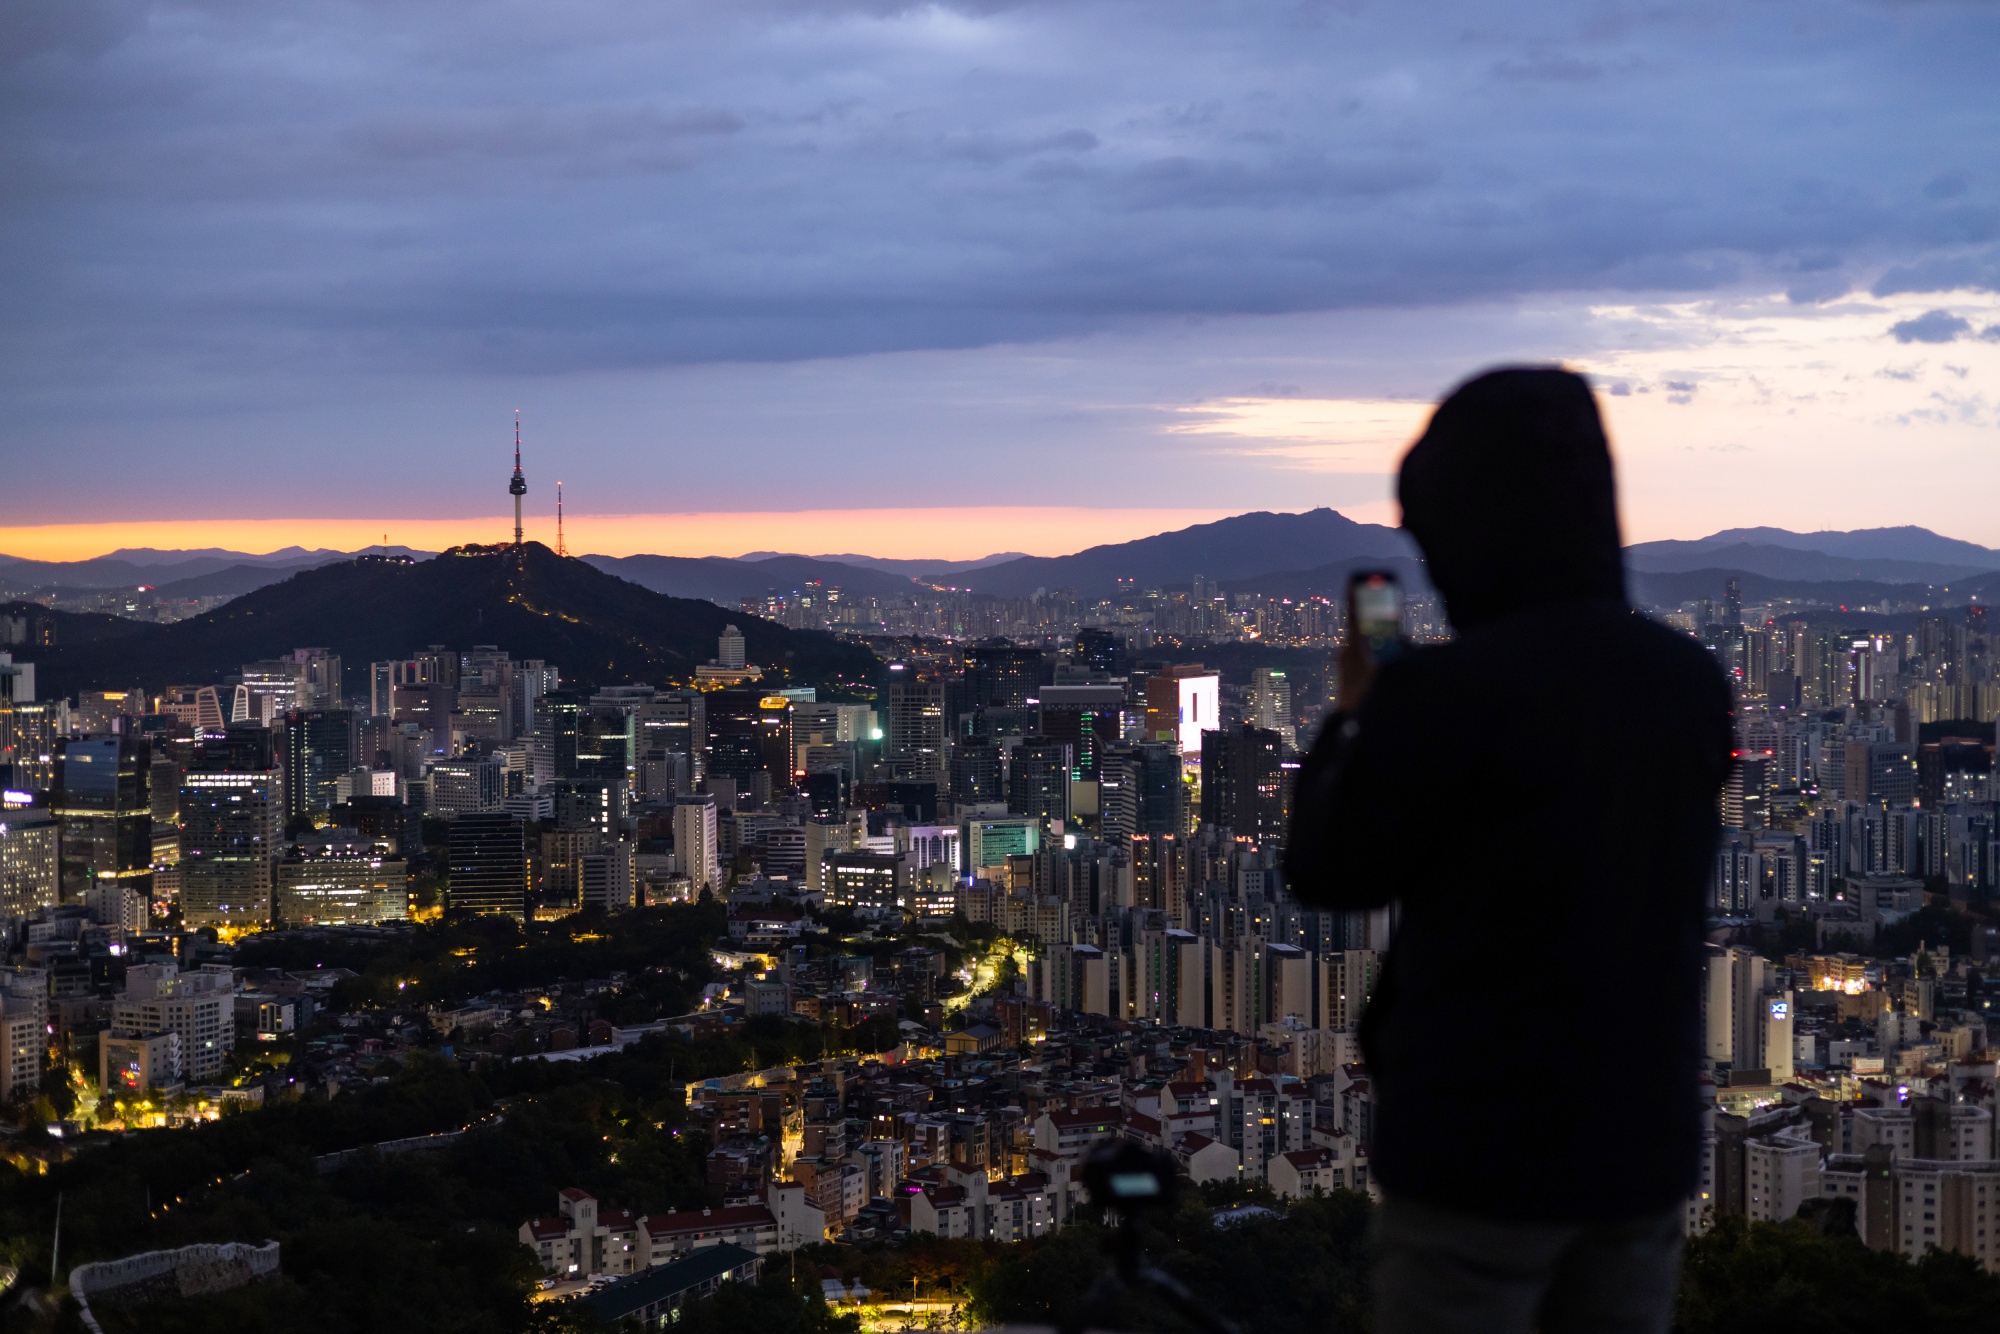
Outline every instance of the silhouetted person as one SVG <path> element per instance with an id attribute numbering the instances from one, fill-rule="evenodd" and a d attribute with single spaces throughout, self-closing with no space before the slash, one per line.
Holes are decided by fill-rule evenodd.
<path id="1" fill-rule="evenodd" d="M 1377 1217 L 1376 1332 L 1665 1331 L 1671 1319 L 1685 1203 L 1698 1178 L 1700 993 L 1705 892 L 1718 832 L 1717 796 L 1732 759 L 1731 692 L 1701 645 L 1632 611 L 1625 592 L 1611 461 L 1593 397 L 1582 378 L 1556 369 L 1501 369 L 1465 383 L 1442 404 L 1401 465 L 1402 522 L 1421 548 L 1456 633 L 1449 645 L 1413 648 L 1376 668 L 1350 634 L 1339 704 L 1303 767 L 1287 859 L 1288 879 L 1302 901 L 1341 911 L 1397 905 L 1394 938 L 1360 1032 L 1375 1099 L 1371 1164 L 1385 1201 Z"/>

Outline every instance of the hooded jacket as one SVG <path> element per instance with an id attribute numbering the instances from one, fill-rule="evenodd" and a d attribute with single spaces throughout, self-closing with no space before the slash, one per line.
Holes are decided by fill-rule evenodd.
<path id="1" fill-rule="evenodd" d="M 1360 1030 L 1373 1099 L 1372 1167 L 1385 1192 L 1491 1218 L 1560 1221 L 1632 1217 L 1684 1200 L 1696 1182 L 1701 1133 L 1699 1005 L 1706 893 L 1718 832 L 1717 796 L 1732 759 L 1731 695 L 1718 666 L 1696 642 L 1634 613 L 1625 598 L 1612 462 L 1588 385 L 1565 370 L 1501 369 L 1467 382 L 1442 403 L 1402 464 L 1399 492 L 1405 518 L 1454 625 L 1452 643 L 1412 650 L 1384 666 L 1356 712 L 1332 715 L 1301 771 L 1286 859 L 1288 883 L 1303 902 L 1338 911 L 1392 907 L 1393 939 Z"/>

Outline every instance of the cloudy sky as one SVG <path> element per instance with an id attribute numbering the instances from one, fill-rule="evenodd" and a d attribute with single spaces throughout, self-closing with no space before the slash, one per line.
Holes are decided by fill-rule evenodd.
<path id="1" fill-rule="evenodd" d="M 533 525 L 544 527 L 563 479 L 577 548 L 730 553 L 757 548 L 965 557 L 1000 548 L 1059 551 L 1249 508 L 1335 507 L 1393 522 L 1387 476 L 1430 399 L 1488 362 L 1561 359 L 1596 376 L 1623 464 L 1632 537 L 1690 536 L 1750 522 L 1809 528 L 1915 523 L 2000 546 L 2000 18 L 1991 4 L 1761 0 L 1757 3 L 1229 3 L 547 0 L 13 0 L 0 13 L 0 231 L 1 552 L 75 556 L 122 545 L 429 543 L 499 537 L 514 410 L 523 412 Z"/>

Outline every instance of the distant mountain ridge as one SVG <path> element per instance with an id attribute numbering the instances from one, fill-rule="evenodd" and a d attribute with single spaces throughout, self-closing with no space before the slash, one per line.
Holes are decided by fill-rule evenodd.
<path id="1" fill-rule="evenodd" d="M 1940 535 L 1917 526 L 1848 531 L 1828 531 L 1804 534 L 1769 527 L 1729 529 L 1696 540 L 1642 542 L 1626 549 L 1627 567 L 1638 573 L 1682 573 L 1700 570 L 1736 570 L 1780 580 L 1817 582 L 1860 581 L 1887 584 L 1940 584 L 2000 568 L 2000 551 Z"/>
<path id="2" fill-rule="evenodd" d="M 1415 559 L 1416 545 L 1400 529 L 1354 521 L 1325 507 L 1298 513 L 1253 512 L 1129 542 L 1097 546 L 1065 557 L 1022 557 L 957 576 L 933 576 L 932 580 L 1004 596 L 1021 597 L 1040 589 L 1071 588 L 1084 597 L 1113 594 L 1121 578 L 1133 580 L 1139 588 L 1187 584 L 1194 574 L 1221 581 L 1235 581 L 1273 572 L 1306 570 L 1345 560 Z"/>
<path id="3" fill-rule="evenodd" d="M 274 571 L 279 579 L 303 569 L 382 552 L 426 559 L 436 553 L 401 546 L 375 547 L 353 553 L 306 549 L 294 546 L 262 555 L 215 548 L 181 551 L 126 547 L 101 557 L 71 562 L 39 561 L 0 554 L 0 587 L 20 591 L 35 588 L 114 589 L 149 585 L 158 588 L 241 568 Z M 248 575 L 238 575 L 237 583 L 248 583 Z"/>
<path id="4" fill-rule="evenodd" d="M 869 568 L 912 577 L 963 572 L 978 569 L 1024 557 L 1027 553 L 1009 551 L 992 554 L 978 559 L 957 561 L 882 558 L 858 554 L 825 554 L 797 558 Z M 747 562 L 758 563 L 793 554 L 761 551 L 745 554 L 737 559 Z"/>

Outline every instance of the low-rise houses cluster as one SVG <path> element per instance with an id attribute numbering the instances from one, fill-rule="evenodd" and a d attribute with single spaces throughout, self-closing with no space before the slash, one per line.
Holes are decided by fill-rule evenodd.
<path id="1" fill-rule="evenodd" d="M 2000 1137 L 1995 1134 L 2000 1060 L 1990 1042 L 1981 967 L 1937 945 L 1900 959 L 1868 959 L 1836 952 L 1791 954 L 1780 964 L 1738 947 L 1716 947 L 1708 961 L 1706 1028 L 1715 1083 L 1702 1186 L 1688 1204 L 1689 1229 L 1698 1230 L 1727 1215 L 1776 1222 L 1807 1212 L 1837 1210 L 1869 1246 L 1914 1257 L 1934 1248 L 1956 1251 L 2000 1272 Z"/>

